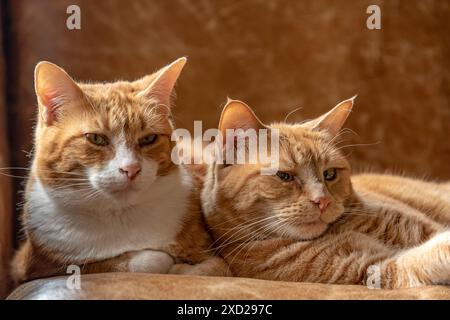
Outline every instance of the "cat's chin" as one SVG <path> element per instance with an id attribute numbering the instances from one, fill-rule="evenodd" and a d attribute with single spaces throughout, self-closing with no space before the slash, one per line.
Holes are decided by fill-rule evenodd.
<path id="1" fill-rule="evenodd" d="M 288 225 L 283 227 L 278 233 L 284 237 L 288 237 L 295 240 L 303 241 L 312 240 L 319 237 L 325 233 L 329 226 L 329 224 L 319 220 L 318 221 L 309 223 L 305 223 L 294 225 Z"/>
<path id="2" fill-rule="evenodd" d="M 143 201 L 143 196 L 141 191 L 137 188 L 126 188 L 122 189 L 106 190 L 101 190 L 100 202 L 102 202 L 106 205 L 111 205 L 115 207 L 127 207 L 137 205 Z"/>
<path id="3" fill-rule="evenodd" d="M 127 201 L 127 200 L 131 201 L 135 199 L 140 198 L 140 194 L 139 190 L 135 189 L 123 189 L 125 190 L 120 190 L 112 192 L 109 193 L 109 197 L 121 201 Z"/>
<path id="4" fill-rule="evenodd" d="M 137 192 L 138 192 L 138 190 L 132 187 L 124 187 L 126 188 L 121 188 L 109 190 L 106 191 L 106 193 L 112 197 L 124 198 L 129 197 Z"/>

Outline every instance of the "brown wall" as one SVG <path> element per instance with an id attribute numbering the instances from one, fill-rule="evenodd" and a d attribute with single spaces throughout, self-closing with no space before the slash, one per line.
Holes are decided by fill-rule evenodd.
<path id="1" fill-rule="evenodd" d="M 10 178 L 3 174 L 8 174 L 8 170 L 0 169 L 0 299 L 6 294 L 8 288 L 7 277 L 11 251 L 12 235 L 11 214 L 12 210 L 11 201 L 11 189 Z M 7 134 L 6 122 L 6 85 L 5 81 L 6 71 L 2 45 L 3 43 L 2 34 L 0 31 L 0 168 L 3 168 L 9 166 L 9 150 Z M 0 27 L 2 24 L 3 18 L 0 11 Z"/>
<path id="2" fill-rule="evenodd" d="M 321 0 L 309 1 L 215 0 L 79 1 L 23 0 L 11 2 L 15 53 L 14 68 L 17 72 L 15 80 L 14 104 L 10 106 L 13 119 L 14 163 L 19 166 L 27 163 L 26 155 L 20 150 L 30 150 L 30 134 L 35 105 L 32 81 L 33 66 L 40 60 L 47 59 L 63 66 L 78 79 L 95 80 L 132 79 L 152 71 L 179 56 L 188 55 L 189 61 L 178 87 L 178 104 L 175 110 L 179 126 L 192 127 L 193 120 L 202 119 L 208 128 L 216 125 L 222 105 L 227 95 L 247 101 L 266 122 L 283 119 L 289 111 L 300 105 L 304 108 L 289 119 L 299 120 L 315 116 L 345 98 L 358 94 L 357 104 L 348 126 L 360 134 L 351 141 L 379 144 L 353 149 L 352 158 L 357 166 L 363 168 L 403 170 L 411 174 L 450 179 L 450 144 L 447 139 L 450 132 L 450 18 L 450 2 L 445 0 L 341 1 Z M 70 31 L 65 28 L 66 6 L 78 2 L 82 11 L 82 31 Z M 366 6 L 379 3 L 382 10 L 382 30 L 369 31 L 366 27 Z"/>
<path id="3" fill-rule="evenodd" d="M 33 91 L 33 69 L 38 60 L 50 60 L 62 66 L 78 80 L 94 80 L 132 79 L 151 72 L 178 57 L 186 55 L 190 59 L 178 85 L 178 102 L 175 111 L 179 126 L 191 128 L 193 120 L 204 119 L 204 127 L 215 127 L 226 96 L 242 99 L 250 104 L 265 122 L 282 120 L 288 112 L 299 106 L 304 107 L 289 119 L 297 121 L 318 115 L 342 100 L 358 94 L 357 104 L 348 124 L 360 136 L 351 136 L 351 142 L 379 144 L 352 149 L 351 159 L 357 168 L 402 170 L 410 174 L 445 179 L 450 179 L 450 90 L 450 2 L 445 0 L 363 0 L 357 1 L 307 0 L 141 0 L 125 1 L 61 0 L 20 0 L 10 2 L 11 25 L 8 29 L 12 41 L 8 42 L 11 59 L 8 64 L 14 71 L 8 81 L 11 92 L 9 109 L 13 165 L 20 166 L 28 164 L 24 150 L 31 150 L 30 138 L 35 109 L 35 99 Z M 66 8 L 70 4 L 79 4 L 82 11 L 82 31 L 70 31 L 65 28 Z M 380 4 L 382 11 L 382 30 L 369 31 L 366 27 L 366 7 L 371 4 Z"/>

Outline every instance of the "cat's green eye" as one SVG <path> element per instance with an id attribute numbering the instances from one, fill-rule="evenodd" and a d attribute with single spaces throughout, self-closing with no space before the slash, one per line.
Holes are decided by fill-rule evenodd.
<path id="1" fill-rule="evenodd" d="M 276 175 L 283 181 L 285 182 L 289 182 L 294 180 L 294 176 L 289 173 L 282 171 L 277 171 Z"/>
<path id="2" fill-rule="evenodd" d="M 85 136 L 88 141 L 95 145 L 100 146 L 107 146 L 109 143 L 108 138 L 105 136 L 100 134 L 90 133 L 86 133 Z"/>
<path id="3" fill-rule="evenodd" d="M 158 136 L 156 134 L 153 134 L 146 136 L 140 139 L 139 140 L 138 142 L 141 147 L 153 144 L 156 140 Z"/>
<path id="4" fill-rule="evenodd" d="M 337 170 L 334 168 L 329 168 L 323 172 L 323 175 L 326 181 L 331 181 L 336 179 L 337 175 Z"/>

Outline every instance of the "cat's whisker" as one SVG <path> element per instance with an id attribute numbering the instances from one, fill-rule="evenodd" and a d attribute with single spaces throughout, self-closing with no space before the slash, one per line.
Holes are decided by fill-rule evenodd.
<path id="1" fill-rule="evenodd" d="M 46 170 L 42 169 L 38 171 L 49 173 L 62 174 L 66 174 L 80 176 L 84 176 L 84 174 L 72 172 L 60 171 Z M 18 167 L 0 167 L 0 170 L 9 170 L 9 171 L 13 170 L 17 170 L 32 171 L 33 169 L 34 168 Z"/>
<path id="2" fill-rule="evenodd" d="M 321 155 L 326 154 L 331 148 L 334 144 L 333 143 L 338 140 L 347 132 L 346 129 L 343 129 L 335 135 L 327 144 L 324 149 L 325 150 L 321 152 Z M 341 142 L 344 140 L 340 141 Z"/>
<path id="3" fill-rule="evenodd" d="M 345 134 L 345 130 L 342 130 L 336 134 L 328 143 L 325 148 L 326 150 L 328 146 L 329 146 L 336 141 Z"/>
<path id="4" fill-rule="evenodd" d="M 45 178 L 50 181 L 86 181 L 90 179 L 84 178 L 47 178 L 49 177 Z M 27 179 L 30 177 L 28 176 L 22 175 L 24 176 L 19 175 L 9 174 L 1 172 L 0 171 L 0 175 L 9 177 L 13 178 L 22 179 Z"/>
<path id="5" fill-rule="evenodd" d="M 40 169 L 39 171 L 43 173 L 53 174 L 64 175 L 71 175 L 75 177 L 62 177 L 60 178 L 58 177 L 54 178 L 48 177 L 46 178 L 50 180 L 63 179 L 79 179 L 88 180 L 90 179 L 86 178 L 86 173 L 81 173 L 62 171 Z M 13 170 L 17 170 L 32 171 L 33 169 L 34 168 L 18 167 L 0 167 L 0 175 L 1 173 L 2 175 L 1 170 L 9 171 Z M 103 175 L 104 174 L 112 173 L 118 170 L 116 169 L 111 169 L 109 170 L 102 170 Z M 15 176 L 23 178 L 28 178 L 28 175 L 18 176 L 20 175 L 15 175 Z"/>
<path id="6" fill-rule="evenodd" d="M 271 219 L 273 219 L 273 216 L 265 217 L 267 218 L 262 218 L 258 215 L 255 214 L 255 217 L 250 219 L 247 219 L 243 224 L 234 226 L 235 227 L 228 229 L 227 227 L 226 230 L 232 231 L 239 228 L 249 227 L 255 223 L 262 222 Z M 228 219 L 225 223 L 229 222 L 242 217 L 236 217 L 232 219 Z M 215 241 L 219 241 L 222 237 L 226 235 L 226 233 L 220 237 Z"/>
<path id="7" fill-rule="evenodd" d="M 332 147 L 338 147 L 338 144 L 343 142 L 350 141 L 352 140 L 350 139 L 339 140 L 343 135 L 349 133 L 359 136 L 356 132 L 349 128 L 345 128 L 341 130 L 327 143 L 327 144 L 324 149 L 325 150 L 321 152 L 321 155 L 328 153 Z M 334 144 L 335 141 L 337 141 L 338 142 Z"/>
<path id="8" fill-rule="evenodd" d="M 285 118 L 284 121 L 285 122 L 287 122 L 287 120 L 289 117 L 290 116 L 296 112 L 302 109 L 304 107 L 298 107 L 288 113 Z"/>
<path id="9" fill-rule="evenodd" d="M 21 176 L 9 174 L 0 172 L 0 175 L 7 177 L 21 179 L 26 179 L 29 177 L 27 176 Z"/>
<path id="10" fill-rule="evenodd" d="M 339 131 L 341 132 L 350 133 L 355 135 L 358 136 L 360 135 L 353 130 L 349 128 L 344 128 Z"/>
<path id="11" fill-rule="evenodd" d="M 349 216 L 359 216 L 371 218 L 376 218 L 376 216 L 369 215 L 360 213 L 344 213 L 344 215 Z"/>
<path id="12" fill-rule="evenodd" d="M 97 190 L 95 191 L 91 194 L 86 197 L 86 201 L 90 201 L 97 198 L 101 193 L 101 190 Z"/>
<path id="13" fill-rule="evenodd" d="M 275 227 L 276 228 L 271 228 L 266 231 L 263 231 L 263 235 L 261 236 L 265 237 L 268 234 L 272 233 L 275 234 L 281 229 L 285 227 L 285 221 L 278 221 L 278 227 L 276 223 L 273 227 Z M 249 252 L 251 251 L 258 242 L 259 241 L 253 241 L 253 244 L 248 248 L 246 253 L 244 256 L 244 263 L 246 262 Z M 282 232 L 285 233 L 286 231 Z M 274 230 L 271 230 L 272 229 Z"/>
<path id="14" fill-rule="evenodd" d="M 82 191 L 85 189 L 87 190 L 92 189 L 92 185 L 88 183 L 74 183 L 76 184 L 65 185 L 50 189 L 51 192 L 68 191 L 73 191 L 74 187 L 76 190 L 77 191 Z M 83 187 L 88 187 L 86 188 L 81 188 Z"/>
<path id="15" fill-rule="evenodd" d="M 30 171 L 31 169 L 32 168 L 24 167 L 0 167 L 0 170 L 25 170 Z"/>
<path id="16" fill-rule="evenodd" d="M 53 192 L 66 189 L 71 189 L 75 187 L 79 187 L 90 186 L 88 183 L 84 182 L 81 182 L 77 183 L 73 183 L 56 187 L 52 187 L 48 189 L 51 190 Z"/>
<path id="17" fill-rule="evenodd" d="M 356 208 L 350 208 L 352 209 L 348 209 L 343 212 L 361 212 L 369 214 L 375 214 L 379 213 L 377 211 L 373 211 L 366 209 L 360 208 L 362 209 Z"/>
<path id="18" fill-rule="evenodd" d="M 89 179 L 85 178 L 51 178 L 47 177 L 46 179 L 50 181 L 89 181 Z M 24 176 L 19 175 L 9 174 L 1 172 L 0 171 L 0 175 L 12 178 L 19 179 L 27 179 L 30 177 L 27 175 L 22 175 Z"/>
<path id="19" fill-rule="evenodd" d="M 247 235 L 252 233 L 251 228 L 256 228 L 254 227 L 260 228 L 258 226 L 258 224 L 253 224 L 255 225 L 243 227 L 227 237 L 226 239 L 222 241 L 222 244 L 217 246 L 211 245 L 210 246 L 211 249 L 207 250 L 210 251 L 216 251 L 221 249 L 229 245 L 234 243 L 239 242 L 244 239 Z M 261 223 L 263 222 L 259 222 L 257 223 Z"/>
<path id="20" fill-rule="evenodd" d="M 226 256 L 225 257 L 225 261 L 236 249 L 240 247 L 239 251 L 234 255 L 232 261 L 231 259 L 230 265 L 232 265 L 234 260 L 239 254 L 243 250 L 249 245 L 253 243 L 254 246 L 258 241 L 261 241 L 269 232 L 269 234 L 273 232 L 279 228 L 281 227 L 279 226 L 285 222 L 281 220 L 279 220 L 274 222 L 270 223 L 255 231 L 256 235 L 252 236 L 249 240 L 244 242 L 241 244 Z M 244 255 L 244 259 L 245 261 L 245 257 Z"/>
<path id="21" fill-rule="evenodd" d="M 250 233 L 251 234 L 249 239 L 241 242 L 229 253 L 223 258 L 226 260 L 237 250 L 240 250 L 236 253 L 238 254 L 247 244 L 252 242 L 252 240 L 256 238 L 258 235 L 257 230 L 268 228 L 268 227 L 266 224 L 255 231 Z M 232 260 L 229 264 L 231 266 L 236 256 L 235 254 Z M 232 242 L 230 242 L 230 244 L 236 242 L 234 241 Z"/>
<path id="22" fill-rule="evenodd" d="M 366 143 L 352 144 L 341 146 L 336 149 L 336 151 L 338 151 L 342 149 L 350 147 L 367 146 L 372 146 L 380 144 L 379 140 L 378 142 L 370 143 Z"/>
<path id="23" fill-rule="evenodd" d="M 215 247 L 215 249 L 220 249 L 236 242 L 239 242 L 248 236 L 248 234 L 251 234 L 255 231 L 250 231 L 251 228 L 258 228 L 262 227 L 257 225 L 260 223 L 265 223 L 262 221 L 257 221 L 259 222 L 253 224 L 250 226 L 246 226 L 238 230 L 232 234 L 223 241 L 221 245 Z M 235 237 L 240 234 L 242 233 L 242 235 L 237 238 Z"/>
<path id="24" fill-rule="evenodd" d="M 349 158 L 353 153 L 353 151 L 351 150 L 347 153 L 342 155 L 346 158 Z"/>
<path id="25" fill-rule="evenodd" d="M 102 191 L 97 189 L 95 189 L 89 188 L 91 189 L 86 189 L 81 191 L 86 191 L 81 196 L 84 202 L 85 201 L 90 201 L 96 198 Z"/>
<path id="26" fill-rule="evenodd" d="M 244 219 L 240 216 L 235 216 L 237 217 L 234 217 L 230 219 L 228 219 L 214 226 L 217 227 L 215 226 L 220 226 L 239 219 Z M 247 215 L 250 217 L 257 217 L 255 218 L 254 218 L 255 220 L 261 217 L 259 215 L 258 213 L 255 213 Z M 253 219 L 250 219 L 250 221 L 253 220 Z M 249 221 L 248 219 L 247 221 Z"/>
<path id="27" fill-rule="evenodd" d="M 222 245 L 218 247 L 214 247 L 217 249 L 224 246 L 229 244 L 228 240 L 232 239 L 233 238 L 237 235 L 241 233 L 244 233 L 244 235 L 238 239 L 237 240 L 237 241 L 245 237 L 246 236 L 245 231 L 251 228 L 260 223 L 264 223 L 266 220 L 277 218 L 274 216 L 270 216 L 262 219 L 258 217 L 249 221 L 253 222 L 242 225 L 239 225 L 232 228 L 227 232 L 213 242 L 210 247 L 213 246 L 226 236 L 228 234 L 234 230 L 239 229 L 233 233 L 229 237 L 224 240 Z"/>
<path id="28" fill-rule="evenodd" d="M 264 226 L 259 227 L 256 229 L 250 232 L 251 236 L 252 234 L 254 234 L 258 235 L 260 231 L 264 230 L 264 229 L 273 224 L 276 224 L 283 220 L 278 219 L 275 221 L 273 221 L 263 225 Z M 239 241 L 246 237 L 246 234 L 245 236 L 240 238 L 241 239 L 235 239 L 234 241 L 226 243 L 228 245 L 235 242 Z M 252 235 L 250 238 L 250 239 L 245 240 L 242 242 L 246 242 L 251 241 L 251 240 L 253 237 Z"/>
<path id="29" fill-rule="evenodd" d="M 361 208 L 362 204 L 361 202 L 350 202 L 343 201 L 339 202 L 339 204 L 347 206 L 360 206 Z"/>

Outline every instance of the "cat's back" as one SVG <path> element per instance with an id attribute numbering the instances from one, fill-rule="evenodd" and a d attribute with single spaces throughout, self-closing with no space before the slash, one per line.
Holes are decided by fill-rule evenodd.
<path id="1" fill-rule="evenodd" d="M 448 182 L 442 183 L 429 181 L 396 175 L 386 174 L 360 174 L 352 176 L 352 183 L 354 188 L 357 189 L 361 188 L 366 189 L 399 199 L 416 198 L 418 196 L 422 198 L 428 197 L 433 198 L 440 198 L 437 200 L 448 201 L 450 204 L 450 183 Z"/>
<path id="2" fill-rule="evenodd" d="M 403 206 L 407 206 L 421 212 L 425 215 L 429 216 L 441 223 L 450 224 L 450 183 L 446 183 L 432 182 L 424 180 L 395 175 L 385 174 L 360 174 L 352 176 L 352 183 L 354 191 L 363 202 L 376 202 L 387 203 L 390 205 L 399 207 L 399 211 L 402 211 Z"/>

